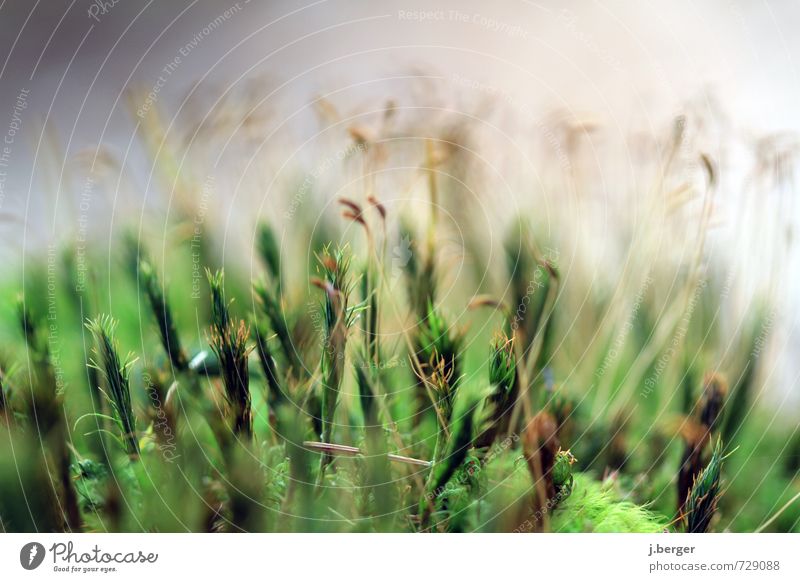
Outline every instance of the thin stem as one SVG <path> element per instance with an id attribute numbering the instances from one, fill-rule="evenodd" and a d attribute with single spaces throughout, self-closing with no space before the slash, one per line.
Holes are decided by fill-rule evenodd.
<path id="1" fill-rule="evenodd" d="M 754 533 L 761 533 L 765 529 L 772 523 L 787 509 L 795 502 L 800 498 L 800 492 L 798 492 L 785 504 L 769 519 L 756 529 Z"/>

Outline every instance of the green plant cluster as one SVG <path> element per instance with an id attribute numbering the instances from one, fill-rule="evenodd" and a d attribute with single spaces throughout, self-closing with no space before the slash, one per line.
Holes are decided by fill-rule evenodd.
<path id="1" fill-rule="evenodd" d="M 773 516 L 769 529 L 800 532 L 800 508 L 791 504 L 776 513 L 797 492 L 800 442 L 790 422 L 769 422 L 774 413 L 758 405 L 756 344 L 763 340 L 764 318 L 759 310 L 736 339 L 740 353 L 720 363 L 718 346 L 729 343 L 714 322 L 713 279 L 704 285 L 679 349 L 670 348 L 669 367 L 661 366 L 668 348 L 655 342 L 659 296 L 648 294 L 640 301 L 623 345 L 612 334 L 591 341 L 584 327 L 575 331 L 576 316 L 588 321 L 589 332 L 610 306 L 609 297 L 596 297 L 575 313 L 556 264 L 538 254 L 531 228 L 520 222 L 511 225 L 504 276 L 506 293 L 474 300 L 470 309 L 438 295 L 442 276 L 434 234 L 414 249 L 401 283 L 392 279 L 386 251 L 386 209 L 372 198 L 367 206 L 345 199 L 345 218 L 361 229 L 357 245 L 317 245 L 311 264 L 289 272 L 272 227 L 260 223 L 255 247 L 263 270 L 253 283 L 235 269 L 208 271 L 201 298 L 194 297 L 189 245 L 175 245 L 163 265 L 156 265 L 139 242 L 121 241 L 120 264 L 82 256 L 85 284 L 76 285 L 75 250 L 66 246 L 57 269 L 27 269 L 19 301 L 0 310 L 0 529 L 7 531 L 96 531 L 571 532 L 752 531 Z M 4 293 L 12 298 L 21 286 L 6 284 Z M 203 254 L 203 264 L 216 267 L 214 256 Z"/>

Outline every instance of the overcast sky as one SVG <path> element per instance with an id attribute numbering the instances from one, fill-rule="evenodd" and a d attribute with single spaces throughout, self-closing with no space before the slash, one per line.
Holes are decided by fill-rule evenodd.
<path id="1" fill-rule="evenodd" d="M 107 11 L 97 9 L 102 0 L 6 0 L 0 4 L 0 55 L 7 57 L 0 73 L 4 103 L 21 87 L 30 87 L 36 111 L 45 115 L 53 104 L 52 117 L 67 127 L 86 96 L 90 112 L 81 131 L 89 137 L 114 105 L 112 97 L 133 79 L 150 86 L 181 48 L 200 36 L 192 52 L 169 79 L 163 94 L 177 95 L 204 73 L 231 83 L 246 71 L 266 71 L 290 82 L 286 90 L 301 95 L 330 82 L 357 82 L 389 74 L 405 63 L 430 63 L 444 70 L 487 80 L 539 103 L 556 102 L 633 116 L 660 106 L 667 110 L 687 96 L 710 87 L 724 98 L 724 104 L 754 128 L 798 129 L 800 118 L 795 111 L 800 91 L 798 71 L 800 4 L 790 1 L 628 2 L 488 2 L 454 1 L 426 2 L 346 0 L 245 2 L 211 0 L 185 1 L 105 0 Z M 215 19 L 218 24 L 210 35 L 202 33 Z M 219 21 L 227 9 L 231 16 Z"/>

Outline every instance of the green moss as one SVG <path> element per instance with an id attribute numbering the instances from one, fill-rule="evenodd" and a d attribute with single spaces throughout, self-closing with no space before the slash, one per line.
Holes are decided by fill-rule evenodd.
<path id="1" fill-rule="evenodd" d="M 642 507 L 620 499 L 610 487 L 594 480 L 586 474 L 575 474 L 574 479 L 574 487 L 570 496 L 559 504 L 552 516 L 551 527 L 552 532 L 649 533 L 663 532 L 668 525 L 654 514 Z"/>

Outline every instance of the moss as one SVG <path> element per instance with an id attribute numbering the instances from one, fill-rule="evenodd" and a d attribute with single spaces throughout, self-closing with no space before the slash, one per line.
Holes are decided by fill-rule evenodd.
<path id="1" fill-rule="evenodd" d="M 570 496 L 559 504 L 552 517 L 551 528 L 552 532 L 649 533 L 663 532 L 667 527 L 666 522 L 643 507 L 621 499 L 607 486 L 594 480 L 588 475 L 579 473 L 574 476 L 574 487 Z"/>

